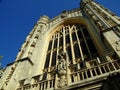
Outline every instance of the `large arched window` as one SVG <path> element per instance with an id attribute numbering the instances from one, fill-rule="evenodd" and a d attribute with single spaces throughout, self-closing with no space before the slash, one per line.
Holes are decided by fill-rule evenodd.
<path id="1" fill-rule="evenodd" d="M 60 52 L 63 51 L 67 52 L 69 58 L 69 62 L 73 63 L 73 61 L 81 60 L 85 60 L 88 61 L 98 56 L 98 54 L 94 44 L 93 45 L 93 41 L 92 41 L 87 29 L 85 25 L 82 25 L 78 23 L 73 23 L 75 24 L 70 24 L 64 25 L 51 36 L 49 42 L 46 58 L 45 64 L 44 68 L 47 68 L 55 66 L 57 61 L 57 57 Z"/>

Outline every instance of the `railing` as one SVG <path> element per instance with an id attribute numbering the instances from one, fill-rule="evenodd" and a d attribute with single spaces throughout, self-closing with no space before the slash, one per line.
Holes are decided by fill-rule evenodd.
<path id="1" fill-rule="evenodd" d="M 70 79 L 68 79 L 72 82 L 70 82 L 71 84 L 75 82 L 84 81 L 82 82 L 92 80 L 92 78 L 95 78 L 101 76 L 99 77 L 106 76 L 106 74 L 108 74 L 112 72 L 114 72 L 118 70 L 120 70 L 120 61 L 118 60 L 113 60 L 100 63 L 98 59 L 97 58 L 93 60 L 87 62 L 86 67 L 81 68 L 80 65 L 81 62 L 79 62 L 73 65 L 68 66 L 69 70 L 70 68 L 69 76 L 70 74 Z M 48 78 L 48 81 L 46 77 L 46 79 L 39 79 L 41 80 L 37 79 L 36 83 L 35 81 L 34 84 L 27 84 L 19 86 L 20 87 L 16 89 L 19 90 L 45 90 L 54 89 L 55 87 L 55 83 L 57 83 L 55 79 L 56 79 L 54 76 L 53 78 L 49 80 Z M 56 68 L 54 65 L 53 68 L 50 68 L 43 70 L 49 72 L 48 74 L 53 72 L 57 69 Z"/>
<path id="2" fill-rule="evenodd" d="M 114 71 L 120 69 L 120 63 L 117 61 L 113 61 L 111 62 L 106 62 L 99 64 L 96 66 L 91 67 L 86 69 L 81 70 L 81 69 L 77 71 L 70 74 L 71 78 L 71 82 L 74 82 L 84 80 L 86 79 L 95 77 L 101 75 Z"/>
<path id="3" fill-rule="evenodd" d="M 46 80 L 37 82 L 34 84 L 26 84 L 18 88 L 17 90 L 32 90 L 30 89 L 39 90 L 43 90 L 47 89 L 54 88 L 54 79 L 50 79 L 52 80 Z"/>

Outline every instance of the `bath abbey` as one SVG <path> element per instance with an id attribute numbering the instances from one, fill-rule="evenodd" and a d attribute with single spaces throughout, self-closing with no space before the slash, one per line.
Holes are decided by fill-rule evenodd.
<path id="1" fill-rule="evenodd" d="M 81 0 L 80 7 L 69 10 L 64 11 L 60 14 L 55 17 L 51 19 L 47 15 L 42 15 L 26 38 L 19 51 L 16 57 L 15 61 L 8 64 L 5 68 L 0 70 L 0 90 L 120 90 L 120 17 L 119 17 L 111 11 L 106 8 L 100 4 L 93 0 Z"/>

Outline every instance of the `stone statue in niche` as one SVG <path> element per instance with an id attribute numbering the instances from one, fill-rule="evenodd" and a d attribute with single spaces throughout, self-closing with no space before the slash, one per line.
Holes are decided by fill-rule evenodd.
<path id="1" fill-rule="evenodd" d="M 65 52 L 61 52 L 61 53 L 58 57 L 58 75 L 60 76 L 66 74 L 66 53 Z"/>
<path id="2" fill-rule="evenodd" d="M 58 61 L 57 70 L 58 78 L 59 78 L 57 86 L 59 87 L 57 88 L 61 88 L 67 85 L 66 77 L 67 71 L 67 65 L 66 64 L 67 56 L 65 52 L 61 52 L 58 56 Z"/>

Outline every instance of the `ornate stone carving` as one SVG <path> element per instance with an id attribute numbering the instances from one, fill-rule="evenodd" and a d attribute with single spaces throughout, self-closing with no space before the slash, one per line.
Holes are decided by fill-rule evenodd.
<path id="1" fill-rule="evenodd" d="M 61 52 L 61 53 L 58 57 L 58 75 L 60 76 L 66 74 L 66 53 L 65 52 Z"/>
<path id="2" fill-rule="evenodd" d="M 57 84 L 58 88 L 61 88 L 67 85 L 67 80 L 66 82 L 65 76 L 63 77 L 64 76 L 60 77 L 58 81 L 58 86 Z"/>
<path id="3" fill-rule="evenodd" d="M 65 52 L 61 52 L 59 56 L 58 54 L 58 59 L 57 72 L 59 80 L 58 81 L 58 85 L 56 85 L 60 88 L 61 88 L 67 85 L 66 77 L 67 71 L 67 65 L 66 64 L 67 56 Z"/>
<path id="4" fill-rule="evenodd" d="M 68 13 L 68 11 L 63 11 L 61 15 L 61 18 L 63 18 L 67 17 Z"/>

